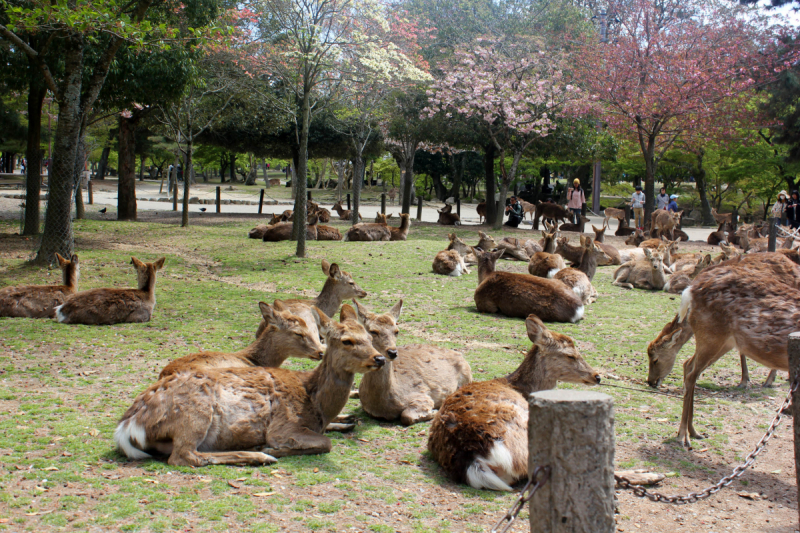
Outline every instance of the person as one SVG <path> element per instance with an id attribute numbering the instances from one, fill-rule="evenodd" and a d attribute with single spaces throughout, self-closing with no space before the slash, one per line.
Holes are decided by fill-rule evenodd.
<path id="1" fill-rule="evenodd" d="M 660 190 L 660 194 L 656 198 L 656 209 L 667 209 L 670 202 L 671 197 L 666 194 L 666 190 L 663 186 Z"/>
<path id="2" fill-rule="evenodd" d="M 521 204 L 517 200 L 517 196 L 511 196 L 510 204 L 506 206 L 505 213 L 508 217 L 508 219 L 504 225 L 511 227 L 516 228 L 522 220 L 523 216 L 523 209 Z"/>
<path id="3" fill-rule="evenodd" d="M 786 210 L 787 202 L 788 195 L 784 189 L 778 194 L 778 198 L 777 200 L 771 209 L 771 216 L 774 218 L 782 218 Z"/>
<path id="4" fill-rule="evenodd" d="M 792 229 L 797 229 L 800 225 L 800 194 L 797 190 L 793 190 L 787 204 L 786 210 L 787 218 L 787 222 Z"/>
<path id="5" fill-rule="evenodd" d="M 678 206 L 676 201 L 679 196 L 675 194 L 669 196 L 669 203 L 666 208 L 668 211 L 673 212 L 677 212 L 678 210 Z"/>
<path id="6" fill-rule="evenodd" d="M 585 201 L 585 197 L 583 189 L 581 188 L 579 179 L 574 179 L 573 184 L 573 188 L 569 189 L 567 196 L 568 200 L 567 207 L 572 211 L 575 225 L 579 223 L 582 212 L 582 208 Z"/>
<path id="7" fill-rule="evenodd" d="M 635 227 L 640 230 L 644 230 L 644 213 L 645 201 L 646 199 L 642 189 L 641 185 L 637 185 L 631 199 L 631 206 L 634 212 Z"/>

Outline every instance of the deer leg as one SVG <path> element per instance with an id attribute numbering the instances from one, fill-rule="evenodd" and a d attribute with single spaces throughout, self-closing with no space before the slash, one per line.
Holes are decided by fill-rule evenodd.
<path id="1" fill-rule="evenodd" d="M 424 421 L 433 419 L 435 413 L 433 409 L 434 403 L 432 399 L 426 396 L 425 398 L 421 398 L 413 402 L 401 413 L 400 420 L 403 425 L 408 426 Z"/>
<path id="2" fill-rule="evenodd" d="M 249 451 L 235 451 L 233 452 L 196 452 L 194 455 L 203 461 L 205 465 L 212 465 L 216 464 L 223 465 L 237 465 L 241 464 L 257 466 L 258 465 L 275 463 L 278 460 L 274 457 L 265 453 Z"/>
<path id="3" fill-rule="evenodd" d="M 774 382 L 777 376 L 777 371 L 778 370 L 772 369 L 769 374 L 767 378 L 762 386 L 764 388 L 771 388 L 774 386 Z"/>
<path id="4" fill-rule="evenodd" d="M 747 363 L 747 359 L 745 355 L 740 353 L 740 362 L 742 375 L 740 383 L 735 387 L 738 389 L 744 389 L 748 387 L 750 381 L 750 377 Z"/>
<path id="5" fill-rule="evenodd" d="M 329 438 L 321 434 L 304 427 L 288 425 L 281 426 L 279 431 L 275 435 L 269 434 L 267 440 L 267 447 L 263 448 L 261 451 L 274 457 L 282 457 L 294 455 L 301 455 L 329 453 L 332 445 Z"/>
<path id="6" fill-rule="evenodd" d="M 354 430 L 356 425 L 355 423 L 344 423 L 332 422 L 327 425 L 324 431 L 329 432 L 348 432 Z"/>

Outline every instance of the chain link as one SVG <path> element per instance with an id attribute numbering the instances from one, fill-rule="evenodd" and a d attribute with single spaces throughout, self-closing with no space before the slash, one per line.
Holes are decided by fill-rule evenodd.
<path id="1" fill-rule="evenodd" d="M 618 486 L 622 489 L 631 490 L 635 496 L 646 498 L 654 502 L 677 504 L 689 504 L 705 499 L 718 492 L 724 487 L 728 486 L 745 472 L 755 461 L 758 456 L 764 449 L 782 420 L 785 410 L 790 406 L 793 395 L 797 391 L 800 377 L 793 382 L 789 392 L 777 411 L 772 423 L 753 450 L 745 459 L 744 463 L 734 468 L 732 472 L 714 485 L 708 487 L 699 492 L 692 492 L 684 496 L 666 496 L 660 493 L 647 491 L 643 486 L 631 484 L 628 480 L 616 475 L 614 476 Z"/>
<path id="2" fill-rule="evenodd" d="M 528 482 L 519 494 L 518 498 L 512 506 L 506 513 L 494 526 L 491 531 L 493 533 L 506 533 L 526 503 L 530 500 L 540 487 L 544 485 L 549 480 L 551 469 L 549 466 L 537 466 L 534 471 Z M 502 524 L 507 521 L 505 525 Z"/>

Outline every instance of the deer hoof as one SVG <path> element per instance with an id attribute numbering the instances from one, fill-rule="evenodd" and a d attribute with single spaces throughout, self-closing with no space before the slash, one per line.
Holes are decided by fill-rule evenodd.
<path id="1" fill-rule="evenodd" d="M 749 380 L 743 380 L 745 379 L 741 380 L 739 384 L 734 387 L 737 389 L 744 390 L 749 388 Z"/>
<path id="2" fill-rule="evenodd" d="M 340 423 L 330 423 L 325 429 L 326 432 L 342 432 L 342 433 L 351 431 L 355 429 L 355 423 L 350 424 Z"/>
<path id="3" fill-rule="evenodd" d="M 356 423 L 358 419 L 352 414 L 347 415 L 338 415 L 332 422 L 343 424 L 352 424 Z"/>

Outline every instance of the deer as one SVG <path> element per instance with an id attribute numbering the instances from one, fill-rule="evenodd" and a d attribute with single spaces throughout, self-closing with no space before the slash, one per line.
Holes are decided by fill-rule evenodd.
<path id="1" fill-rule="evenodd" d="M 553 220 L 554 222 L 564 221 L 570 217 L 570 213 L 562 206 L 552 203 L 545 203 L 539 202 L 536 206 L 536 210 L 533 225 L 533 230 L 538 230 L 538 227 L 540 218 Z"/>
<path id="2" fill-rule="evenodd" d="M 637 246 L 645 240 L 645 233 L 641 230 L 637 229 L 629 235 L 628 239 L 625 240 L 625 244 L 629 246 Z"/>
<path id="3" fill-rule="evenodd" d="M 533 344 L 518 368 L 509 375 L 491 380 L 464 385 L 443 402 L 430 427 L 427 447 L 433 458 L 454 482 L 468 484 L 474 488 L 504 491 L 511 491 L 514 484 L 528 476 L 528 398 L 534 392 L 556 388 L 558 381 L 595 386 L 601 382 L 601 376 L 586 363 L 570 337 L 547 329 L 538 317 L 530 314 L 525 323 L 528 337 Z"/>
<path id="4" fill-rule="evenodd" d="M 156 303 L 155 290 L 157 272 L 162 269 L 165 261 L 163 257 L 152 263 L 145 263 L 132 256 L 131 264 L 136 268 L 138 279 L 138 289 L 99 288 L 78 292 L 69 297 L 65 302 L 55 308 L 55 317 L 58 322 L 67 324 L 108 325 L 119 323 L 149 322 Z"/>
<path id="5" fill-rule="evenodd" d="M 637 288 L 648 290 L 662 290 L 666 282 L 664 266 L 664 255 L 662 251 L 653 251 L 649 249 L 644 249 L 645 259 L 643 260 L 630 261 L 623 264 L 614 272 L 612 285 L 630 289 Z"/>
<path id="6" fill-rule="evenodd" d="M 292 236 L 293 222 L 281 222 L 274 225 L 268 226 L 262 236 L 262 242 L 276 242 L 290 240 Z M 306 240 L 317 240 L 318 234 L 318 230 L 317 225 L 318 217 L 315 215 L 310 216 L 306 228 Z"/>
<path id="7" fill-rule="evenodd" d="M 383 224 L 387 224 L 389 220 L 393 217 L 393 213 L 387 214 L 389 215 L 383 214 L 385 213 L 376 212 L 376 216 L 374 222 L 375 223 Z"/>
<path id="8" fill-rule="evenodd" d="M 617 219 L 619 224 L 618 229 L 623 226 L 623 221 L 625 221 L 625 226 L 627 226 L 627 219 L 625 209 L 613 208 L 608 207 L 604 209 L 604 218 L 603 225 L 611 227 L 609 223 L 611 218 Z"/>
<path id="9" fill-rule="evenodd" d="M 664 287 L 664 291 L 669 293 L 678 294 L 682 293 L 702 271 L 711 264 L 711 256 L 707 253 L 702 259 L 696 260 L 690 264 L 681 264 L 679 268 L 675 267 L 675 273 L 670 276 Z"/>
<path id="10" fill-rule="evenodd" d="M 467 254 L 473 254 L 473 248 L 467 245 L 453 233 L 448 235 L 450 242 L 447 249 L 440 252 L 435 256 L 432 266 L 433 271 L 437 274 L 457 277 L 465 273 L 470 274 L 464 259 Z"/>
<path id="11" fill-rule="evenodd" d="M 317 241 L 340 241 L 344 238 L 338 229 L 334 227 L 325 225 L 321 225 L 317 224 Z"/>
<path id="12" fill-rule="evenodd" d="M 563 282 L 566 286 L 570 288 L 580 297 L 583 304 L 587 305 L 596 301 L 597 297 L 597 292 L 592 285 L 592 281 L 596 272 L 597 266 L 597 260 L 594 251 L 594 244 L 592 238 L 581 238 L 581 244 L 583 248 L 583 253 L 577 266 L 563 269 L 554 274 L 553 279 Z"/>
<path id="13" fill-rule="evenodd" d="M 359 287 L 348 272 L 341 270 L 337 263 L 331 264 L 323 259 L 320 267 L 327 278 L 319 295 L 313 299 L 293 299 L 283 300 L 283 304 L 295 314 L 301 317 L 310 329 L 316 330 L 320 323 L 320 316 L 312 309 L 316 307 L 329 317 L 334 316 L 344 301 L 349 299 L 366 297 L 368 293 Z M 262 320 L 256 332 L 257 339 L 268 325 Z"/>
<path id="14" fill-rule="evenodd" d="M 747 231 L 744 226 L 737 231 L 737 235 L 739 238 L 741 247 L 745 253 L 751 253 L 764 252 L 768 251 L 768 238 L 754 238 L 750 235 L 750 231 Z"/>
<path id="15" fill-rule="evenodd" d="M 721 252 L 720 254 L 712 259 L 711 264 L 714 265 L 740 255 L 736 248 L 734 246 L 727 244 L 723 242 L 719 244 Z"/>
<path id="16" fill-rule="evenodd" d="M 515 238 L 506 237 L 497 243 L 497 248 L 505 250 L 503 257 L 509 260 L 514 260 L 528 262 L 531 257 L 525 248 L 523 248 L 523 244 L 527 244 L 527 241 L 522 241 Z M 531 242 L 531 245 L 535 245 L 538 249 L 538 243 Z"/>
<path id="17" fill-rule="evenodd" d="M 316 361 L 321 360 L 324 354 L 324 348 L 320 342 L 317 328 L 310 329 L 302 318 L 294 314 L 281 301 L 277 300 L 271 306 L 264 302 L 259 302 L 259 307 L 266 325 L 256 341 L 240 351 L 230 353 L 210 351 L 197 352 L 172 361 L 160 372 L 159 379 L 181 372 L 207 369 L 265 367 L 278 368 L 288 357 L 305 358 Z M 317 313 L 323 313 L 317 307 L 311 307 Z"/>
<path id="18" fill-rule="evenodd" d="M 456 213 L 452 213 L 452 204 L 447 204 L 442 208 L 438 210 L 439 216 L 437 223 L 441 225 L 461 225 L 460 216 Z"/>
<path id="19" fill-rule="evenodd" d="M 618 226 L 615 232 L 615 236 L 628 236 L 636 234 L 639 230 L 635 228 L 629 226 L 627 219 L 620 217 Z"/>
<path id="20" fill-rule="evenodd" d="M 71 296 L 77 292 L 80 269 L 78 256 L 74 254 L 68 260 L 56 252 L 55 256 L 62 273 L 62 285 L 49 285 L 11 286 L 0 289 L 0 317 L 35 318 L 54 318 L 56 307 L 62 305 Z"/>
<path id="21" fill-rule="evenodd" d="M 400 190 L 396 187 L 394 187 L 391 189 L 386 193 L 387 197 L 390 201 L 390 202 L 394 202 Z"/>
<path id="22" fill-rule="evenodd" d="M 344 241 L 359 242 L 388 241 L 391 239 L 391 232 L 385 221 L 385 216 L 383 216 L 384 223 L 361 223 L 354 225 L 347 230 L 344 236 Z"/>
<path id="23" fill-rule="evenodd" d="M 552 254 L 555 254 L 556 244 L 556 239 L 560 237 L 560 233 L 557 228 L 549 226 L 545 220 L 545 231 L 541 232 L 542 237 L 539 241 L 539 245 L 542 249 L 541 251 Z"/>
<path id="24" fill-rule="evenodd" d="M 553 254 L 545 252 L 536 252 L 530 259 L 528 266 L 528 271 L 530 275 L 548 278 L 552 278 L 561 270 L 567 268 L 562 256 L 558 254 Z"/>
<path id="25" fill-rule="evenodd" d="M 495 271 L 496 260 L 503 254 L 504 250 L 489 252 L 474 250 L 479 262 L 479 284 L 474 294 L 477 310 L 482 313 L 498 313 L 511 317 L 524 318 L 532 314 L 538 316 L 541 320 L 551 322 L 577 322 L 583 318 L 584 306 L 579 297 L 561 281 L 522 274 Z"/>
<path id="26" fill-rule="evenodd" d="M 684 362 L 684 400 L 678 439 L 686 448 L 691 448 L 691 439 L 702 438 L 693 425 L 693 402 L 695 385 L 702 372 L 733 348 L 737 348 L 740 354 L 772 369 L 788 371 L 788 335 L 796 330 L 800 317 L 800 266 L 778 253 L 764 253 L 757 256 L 740 256 L 714 266 L 706 268 L 682 294 L 679 312 L 674 321 L 677 325 L 687 323 L 691 331 L 672 334 L 676 339 L 668 349 L 648 351 L 650 358 L 648 384 L 656 388 L 671 370 L 678 350 L 674 348 L 682 338 L 689 339 L 694 332 L 696 345 L 694 354 Z M 735 310 L 729 313 L 731 301 L 736 302 Z"/>
<path id="27" fill-rule="evenodd" d="M 391 233 L 390 240 L 393 241 L 406 241 L 410 228 L 410 215 L 407 213 L 400 213 L 400 227 L 389 227 Z"/>
<path id="28" fill-rule="evenodd" d="M 585 224 L 591 221 L 587 217 L 581 216 L 579 221 L 577 224 L 573 223 L 565 223 L 560 226 L 559 231 L 565 231 L 583 233 L 585 228 Z"/>
<path id="29" fill-rule="evenodd" d="M 478 203 L 476 207 L 476 211 L 479 217 L 479 224 L 483 224 L 486 219 L 487 209 L 485 200 Z"/>
<path id="30" fill-rule="evenodd" d="M 353 214 L 352 210 L 344 209 L 340 200 L 335 203 L 332 207 L 332 210 L 334 210 L 338 213 L 340 220 L 348 221 L 352 220 L 352 214 Z M 359 212 L 358 217 L 359 220 L 363 220 L 363 218 Z"/>
<path id="31" fill-rule="evenodd" d="M 269 226 L 265 224 L 260 224 L 250 230 L 248 234 L 248 238 L 261 240 L 263 237 Z"/>
<path id="32" fill-rule="evenodd" d="M 717 245 L 723 242 L 729 242 L 729 236 L 733 234 L 733 230 L 732 226 L 728 223 L 721 224 L 718 230 L 709 234 L 707 238 L 707 243 L 713 246 Z"/>
<path id="33" fill-rule="evenodd" d="M 455 392 L 458 388 L 472 382 L 471 367 L 460 352 L 434 346 L 417 344 L 397 347 L 396 340 L 398 332 L 397 321 L 402 310 L 403 303 L 401 299 L 389 312 L 379 315 L 369 312 L 363 305 L 355 303 L 359 319 L 371 336 L 373 346 L 387 357 L 387 364 L 379 370 L 364 375 L 360 383 L 358 393 L 362 407 L 371 417 L 391 421 L 399 419 L 403 425 L 408 426 L 432 419 L 446 397 Z"/>
<path id="34" fill-rule="evenodd" d="M 330 222 L 331 217 L 331 213 L 328 209 L 319 207 L 315 213 L 318 217 L 319 222 L 326 223 Z"/>
<path id="35" fill-rule="evenodd" d="M 270 464 L 285 456 L 329 453 L 333 445 L 322 432 L 346 405 L 356 373 L 367 373 L 383 367 L 386 360 L 372 345 L 370 336 L 358 320 L 353 308 L 345 304 L 342 308 L 339 323 L 323 318 L 327 347 L 321 363 L 311 372 L 301 372 L 278 368 L 229 368 L 177 373 L 156 382 L 137 397 L 118 423 L 114 436 L 117 449 L 131 459 L 149 459 L 156 455 L 167 456 L 169 465 L 198 467 L 214 464 Z"/>
<path id="36" fill-rule="evenodd" d="M 711 208 L 711 213 L 718 225 L 721 227 L 726 224 L 730 226 L 732 225 L 732 213 L 723 214 L 719 214 L 715 208 Z"/>
<path id="37" fill-rule="evenodd" d="M 595 243 L 604 243 L 605 232 L 608 228 L 604 220 L 602 227 L 598 229 L 596 226 L 592 225 L 592 229 L 595 234 L 595 240 L 594 238 Z"/>
<path id="38" fill-rule="evenodd" d="M 571 263 L 577 265 L 581 260 L 583 253 L 583 243 L 586 237 L 582 235 L 579 237 L 581 245 L 577 246 L 569 244 L 569 237 L 564 237 L 558 238 L 555 252 Z M 598 248 L 593 248 L 593 252 L 596 257 L 598 265 L 607 265 L 612 264 L 611 258 Z"/>
<path id="39" fill-rule="evenodd" d="M 492 250 L 498 247 L 498 243 L 489 235 L 481 231 L 478 231 L 479 241 L 475 248 L 479 248 L 485 251 Z"/>
<path id="40" fill-rule="evenodd" d="M 535 215 L 536 207 L 535 205 L 522 199 L 518 199 L 519 202 L 523 209 L 523 220 L 526 214 L 530 214 L 531 221 L 533 220 Z"/>

